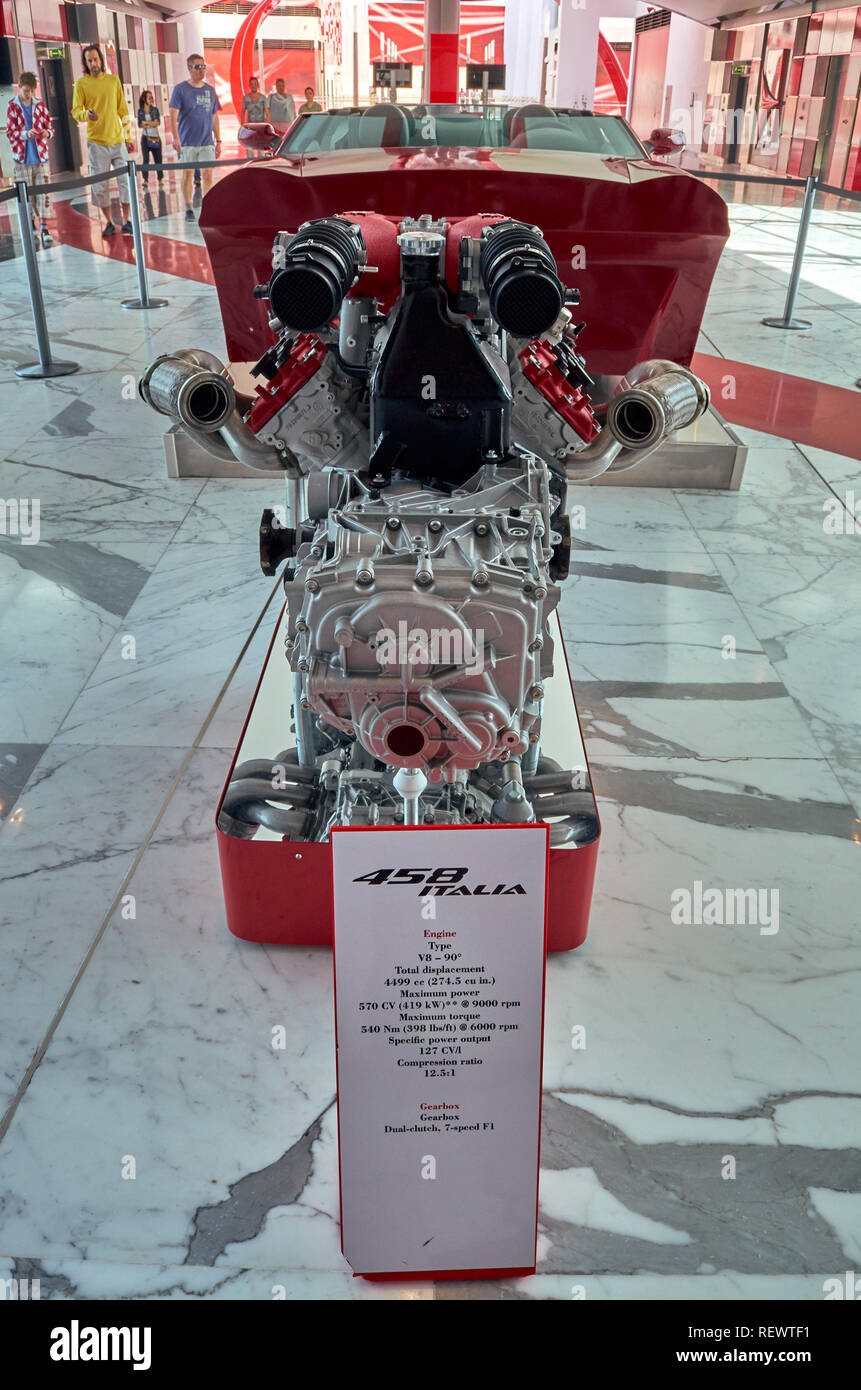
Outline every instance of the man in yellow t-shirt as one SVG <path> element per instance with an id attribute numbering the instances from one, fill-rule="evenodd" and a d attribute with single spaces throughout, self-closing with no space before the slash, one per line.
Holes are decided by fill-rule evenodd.
<path id="1" fill-rule="evenodd" d="M 71 113 L 76 122 L 87 123 L 87 141 L 89 172 L 93 174 L 125 166 L 128 152 L 134 149 L 129 114 L 122 85 L 118 77 L 106 71 L 100 48 L 94 44 L 83 48 L 84 76 L 75 81 Z M 92 198 L 107 220 L 101 235 L 110 236 L 117 232 L 111 217 L 111 195 L 112 181 L 105 181 L 92 186 Z M 121 232 L 132 235 L 128 181 L 126 176 L 116 179 L 122 216 Z"/>

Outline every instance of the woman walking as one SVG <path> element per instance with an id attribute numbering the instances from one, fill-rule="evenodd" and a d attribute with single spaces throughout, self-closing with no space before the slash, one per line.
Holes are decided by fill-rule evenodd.
<path id="1" fill-rule="evenodd" d="M 141 94 L 138 113 L 138 125 L 141 130 L 143 177 L 144 184 L 148 186 L 149 176 L 148 165 L 151 159 L 154 164 L 159 165 L 163 162 L 162 142 L 160 136 L 160 114 L 158 109 L 152 102 L 152 93 L 145 89 Z M 163 170 L 157 169 L 157 180 L 160 185 L 163 180 Z"/>

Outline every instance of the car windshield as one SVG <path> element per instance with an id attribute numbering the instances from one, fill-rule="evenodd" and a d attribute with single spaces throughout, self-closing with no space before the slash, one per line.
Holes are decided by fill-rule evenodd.
<path id="1" fill-rule="evenodd" d="M 377 106 L 304 114 L 279 146 L 279 153 L 306 153 L 389 147 L 432 148 L 457 146 L 473 148 L 555 150 L 598 154 L 606 157 L 643 158 L 646 153 L 627 124 L 620 117 L 549 108 L 536 105 L 514 107 L 495 105 L 487 108 L 437 104 L 409 107 L 381 102 Z"/>

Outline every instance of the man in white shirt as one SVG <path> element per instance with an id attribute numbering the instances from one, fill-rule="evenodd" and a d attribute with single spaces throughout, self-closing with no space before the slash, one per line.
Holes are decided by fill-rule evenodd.
<path id="1" fill-rule="evenodd" d="M 296 116 L 295 103 L 291 94 L 287 92 L 285 78 L 276 78 L 275 90 L 268 95 L 268 120 L 275 126 L 292 124 Z"/>

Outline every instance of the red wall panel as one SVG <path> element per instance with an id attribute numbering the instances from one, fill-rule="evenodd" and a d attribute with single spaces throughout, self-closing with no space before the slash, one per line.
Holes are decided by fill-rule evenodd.
<path id="1" fill-rule="evenodd" d="M 634 55 L 634 69 L 632 83 L 631 125 L 639 138 L 647 138 L 652 130 L 662 125 L 665 77 L 670 25 L 637 33 Z"/>
<path id="2" fill-rule="evenodd" d="M 160 53 L 179 53 L 178 32 L 177 24 L 157 22 L 156 29 L 158 49 Z"/>
<path id="3" fill-rule="evenodd" d="M 458 98 L 458 35 L 453 33 L 432 33 L 429 37 L 430 78 L 428 95 L 431 102 L 456 102 Z"/>
<path id="4" fill-rule="evenodd" d="M 799 95 L 802 70 L 802 60 L 798 58 L 793 58 L 791 65 L 787 97 L 794 97 Z"/>
<path id="5" fill-rule="evenodd" d="M 861 15 L 861 9 L 857 12 L 853 9 L 844 9 L 837 12 L 837 23 L 833 49 L 834 54 L 844 54 L 850 52 L 852 47 L 852 39 L 857 15 Z"/>
<path id="6" fill-rule="evenodd" d="M 44 39 L 63 39 L 63 28 L 61 16 L 61 7 L 57 0 L 29 0 L 34 37 Z"/>
<path id="7" fill-rule="evenodd" d="M 277 77 L 284 77 L 287 90 L 294 98 L 297 110 L 304 98 L 304 88 L 308 85 L 318 89 L 314 47 L 264 50 L 264 72 L 256 74 L 261 78 L 261 85 L 267 93 L 273 89 Z M 214 48 L 204 47 L 204 54 L 207 64 L 207 78 L 215 87 L 224 112 L 228 114 L 235 114 L 230 89 L 230 72 L 231 50 L 226 48 Z"/>

